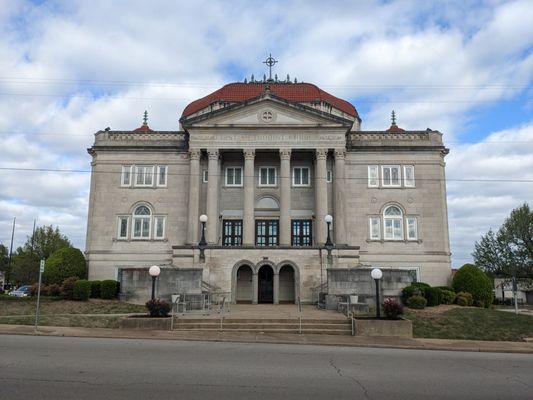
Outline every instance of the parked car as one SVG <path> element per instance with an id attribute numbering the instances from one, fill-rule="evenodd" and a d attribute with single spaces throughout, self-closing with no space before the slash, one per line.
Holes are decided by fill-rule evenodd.
<path id="1" fill-rule="evenodd" d="M 10 296 L 19 297 L 26 297 L 30 296 L 30 292 L 31 286 L 29 285 L 24 285 L 15 290 L 11 291 L 9 294 Z"/>

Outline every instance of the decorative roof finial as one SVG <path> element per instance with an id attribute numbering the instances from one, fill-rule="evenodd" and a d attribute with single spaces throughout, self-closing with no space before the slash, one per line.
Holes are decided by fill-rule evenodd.
<path id="1" fill-rule="evenodd" d="M 262 62 L 265 64 L 269 67 L 269 81 L 272 81 L 272 68 L 278 61 L 274 59 L 270 53 L 268 58 L 264 61 Z"/>
<path id="2" fill-rule="evenodd" d="M 145 126 L 149 125 L 147 124 L 148 120 L 148 114 L 146 110 L 145 109 L 143 116 L 143 125 Z"/>
<path id="3" fill-rule="evenodd" d="M 394 110 L 392 110 L 391 117 L 391 125 L 394 126 L 396 125 L 396 115 Z"/>

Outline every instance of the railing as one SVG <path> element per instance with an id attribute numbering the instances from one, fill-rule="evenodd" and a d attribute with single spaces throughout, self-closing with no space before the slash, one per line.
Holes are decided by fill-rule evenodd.
<path id="1" fill-rule="evenodd" d="M 299 317 L 299 334 L 302 334 L 302 310 L 300 297 L 298 295 L 297 302 Z"/>
<path id="2" fill-rule="evenodd" d="M 220 331 L 223 331 L 223 325 L 224 315 L 225 309 L 226 297 L 224 296 L 221 303 L 220 312 Z"/>

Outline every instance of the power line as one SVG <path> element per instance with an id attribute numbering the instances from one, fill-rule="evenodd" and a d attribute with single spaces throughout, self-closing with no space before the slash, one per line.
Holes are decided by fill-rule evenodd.
<path id="1" fill-rule="evenodd" d="M 73 173 L 85 173 L 108 174 L 122 175 L 122 171 L 98 170 L 66 169 L 42 168 L 0 167 L 0 171 L 35 172 L 50 172 Z M 439 181 L 461 182 L 499 182 L 522 183 L 533 183 L 533 179 L 491 179 L 469 178 L 458 179 L 450 178 L 423 178 L 417 177 L 415 181 L 434 181 L 441 182 Z M 367 181 L 369 177 L 345 177 L 344 180 L 363 180 Z M 166 176 L 190 176 L 190 173 L 167 173 Z M 278 175 L 277 178 L 282 179 L 290 179 L 291 177 Z M 258 178 L 261 176 L 253 174 L 252 178 Z M 318 178 L 310 176 L 309 180 L 315 180 Z M 216 174 L 217 177 L 224 177 L 224 174 Z M 243 179 L 250 176 L 242 174 Z M 320 178 L 324 180 L 328 178 Z"/>

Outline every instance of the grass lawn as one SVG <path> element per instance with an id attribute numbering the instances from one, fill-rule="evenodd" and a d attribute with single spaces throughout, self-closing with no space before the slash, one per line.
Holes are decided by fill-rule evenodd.
<path id="1" fill-rule="evenodd" d="M 427 308 L 423 310 L 406 310 L 405 318 L 412 320 L 414 337 L 449 339 L 481 340 L 494 341 L 520 341 L 525 337 L 533 337 L 533 317 L 526 315 L 516 315 L 512 313 L 494 310 L 468 307 L 459 307 L 442 306 Z M 439 308 L 444 311 L 438 312 Z"/>
<path id="2" fill-rule="evenodd" d="M 39 326 L 53 326 L 99 328 L 118 328 L 120 316 L 108 315 L 103 314 L 99 316 L 95 315 L 72 315 L 42 315 L 39 319 Z M 31 325 L 35 323 L 35 316 L 0 316 L 0 324 Z"/>
<path id="3" fill-rule="evenodd" d="M 85 302 L 81 301 L 55 300 L 46 298 L 41 300 L 40 311 L 41 315 L 59 314 L 111 314 L 147 312 L 145 305 L 130 304 L 119 300 L 111 300 L 91 299 Z M 36 299 L 18 299 L 16 300 L 0 298 L 0 316 L 14 316 L 31 315 L 35 313 L 36 305 Z"/>

